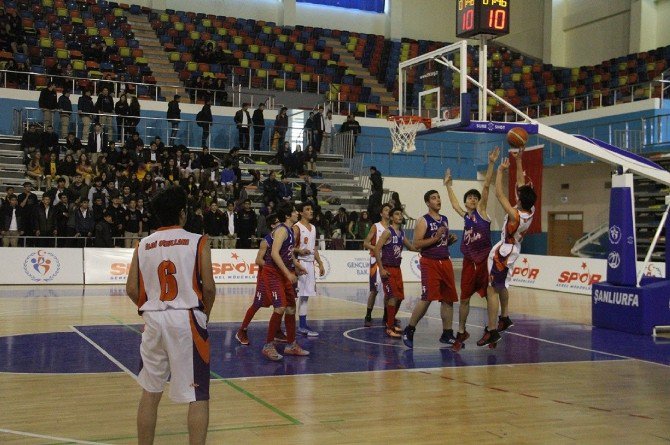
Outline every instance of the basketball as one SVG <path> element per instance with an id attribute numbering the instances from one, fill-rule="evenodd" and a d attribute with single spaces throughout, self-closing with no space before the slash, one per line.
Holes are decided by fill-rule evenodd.
<path id="1" fill-rule="evenodd" d="M 525 129 L 519 127 L 515 127 L 508 131 L 507 136 L 507 141 L 511 147 L 518 148 L 525 146 L 528 140 L 528 134 Z"/>

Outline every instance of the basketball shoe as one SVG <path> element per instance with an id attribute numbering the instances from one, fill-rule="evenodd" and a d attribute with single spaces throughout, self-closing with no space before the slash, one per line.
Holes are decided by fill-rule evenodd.
<path id="1" fill-rule="evenodd" d="M 413 348 L 413 338 L 415 330 L 415 328 L 409 325 L 404 329 L 403 333 L 402 338 L 403 343 L 409 348 Z"/>
<path id="2" fill-rule="evenodd" d="M 453 330 L 451 329 L 447 329 L 449 330 L 443 330 L 443 332 L 439 340 L 440 342 L 445 344 L 452 345 L 455 343 L 456 339 L 453 334 Z"/>
<path id="3" fill-rule="evenodd" d="M 464 346 L 465 341 L 470 337 L 470 335 L 466 330 L 462 333 L 458 332 L 456 336 L 456 339 L 451 348 L 455 351 L 460 351 Z"/>
<path id="4" fill-rule="evenodd" d="M 509 316 L 505 317 L 499 316 L 499 320 L 498 322 L 497 329 L 499 332 L 503 332 L 510 328 L 510 327 L 514 326 L 514 322 L 509 318 Z"/>
<path id="5" fill-rule="evenodd" d="M 386 327 L 385 332 L 387 336 L 396 339 L 398 339 L 402 337 L 401 332 L 396 331 L 396 328 L 394 327 L 392 328 Z"/>
<path id="6" fill-rule="evenodd" d="M 497 330 L 488 330 L 488 328 L 485 328 L 485 332 L 481 339 L 477 341 L 477 345 L 481 347 L 487 345 L 497 343 L 502 338 Z"/>
<path id="7" fill-rule="evenodd" d="M 282 359 L 283 357 L 282 355 L 278 353 L 273 343 L 269 343 L 265 345 L 264 346 L 262 350 L 262 354 L 268 359 L 272 361 L 278 361 Z"/>
<path id="8" fill-rule="evenodd" d="M 307 356 L 311 353 L 310 352 L 305 350 L 296 342 L 286 346 L 284 350 L 284 355 L 306 356 Z"/>
<path id="9" fill-rule="evenodd" d="M 307 337 L 318 337 L 319 333 L 313 330 L 310 327 L 307 326 L 303 327 L 299 327 L 296 332 Z"/>
<path id="10" fill-rule="evenodd" d="M 249 345 L 249 341 L 246 329 L 243 329 L 239 328 L 235 335 L 235 339 L 242 345 Z"/>
<path id="11" fill-rule="evenodd" d="M 364 327 L 371 327 L 372 325 L 372 318 L 370 317 L 365 317 L 364 322 Z"/>
<path id="12" fill-rule="evenodd" d="M 280 328 L 275 334 L 274 340 L 277 342 L 283 343 L 287 343 L 287 339 L 286 336 L 283 331 L 282 332 Z"/>

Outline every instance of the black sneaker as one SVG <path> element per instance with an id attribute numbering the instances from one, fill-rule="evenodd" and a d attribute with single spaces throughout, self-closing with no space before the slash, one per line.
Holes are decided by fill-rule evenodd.
<path id="1" fill-rule="evenodd" d="M 499 316 L 499 320 L 498 322 L 497 329 L 499 332 L 503 332 L 514 325 L 514 323 L 509 317 L 505 317 Z"/>
<path id="2" fill-rule="evenodd" d="M 501 336 L 497 330 L 488 330 L 486 327 L 483 337 L 476 342 L 479 347 L 494 344 L 501 340 Z"/>
<path id="3" fill-rule="evenodd" d="M 456 340 L 456 339 L 453 334 L 453 329 L 448 329 L 450 330 L 443 330 L 443 332 L 439 340 L 442 343 L 450 345 L 453 345 Z"/>
<path id="4" fill-rule="evenodd" d="M 403 332 L 402 339 L 404 344 L 409 348 L 413 348 L 413 338 L 415 329 L 408 325 L 404 330 Z"/>
<path id="5" fill-rule="evenodd" d="M 364 322 L 364 327 L 371 327 L 372 325 L 372 318 L 370 317 L 365 317 Z"/>

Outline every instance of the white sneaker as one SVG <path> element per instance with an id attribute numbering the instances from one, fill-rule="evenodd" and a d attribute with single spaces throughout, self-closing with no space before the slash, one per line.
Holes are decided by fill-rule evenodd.
<path id="1" fill-rule="evenodd" d="M 298 333 L 305 336 L 310 337 L 318 337 L 319 333 L 315 331 L 308 327 L 303 328 L 299 327 L 297 330 Z"/>

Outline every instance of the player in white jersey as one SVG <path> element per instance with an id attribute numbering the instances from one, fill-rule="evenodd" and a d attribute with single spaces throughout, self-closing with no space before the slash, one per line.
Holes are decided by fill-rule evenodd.
<path id="1" fill-rule="evenodd" d="M 499 333 L 513 326 L 508 314 L 508 308 L 509 294 L 508 290 L 512 267 L 519 255 L 523 236 L 532 223 L 536 193 L 530 185 L 526 185 L 522 162 L 523 146 L 516 152 L 510 152 L 516 163 L 516 187 L 517 201 L 516 205 L 512 206 L 503 189 L 502 178 L 504 171 L 508 169 L 510 164 L 509 158 L 505 159 L 498 168 L 495 185 L 497 197 L 506 213 L 500 241 L 492 247 L 488 260 L 489 276 L 489 285 L 487 289 L 487 301 L 488 323 L 482 338 L 477 342 L 478 346 L 490 345 L 494 347 L 501 337 Z M 501 315 L 497 316 L 500 308 Z"/>
<path id="2" fill-rule="evenodd" d="M 293 226 L 294 235 L 296 242 L 295 253 L 298 261 L 306 271 L 306 273 L 298 276 L 297 290 L 298 300 L 299 325 L 297 331 L 298 333 L 308 337 L 317 337 L 319 333 L 311 329 L 307 324 L 307 310 L 309 296 L 316 296 L 316 272 L 313 263 L 317 263 L 321 277 L 326 272 L 318 251 L 316 248 L 316 227 L 311 224 L 313 217 L 313 208 L 311 202 L 307 202 L 295 206 L 300 214 L 300 221 Z"/>
<path id="3" fill-rule="evenodd" d="M 189 403 L 188 418 L 189 439 L 191 444 L 205 444 L 209 417 L 210 347 L 207 323 L 215 298 L 215 291 L 210 252 L 206 237 L 185 231 L 187 195 L 181 187 L 170 187 L 160 191 L 152 200 L 152 206 L 162 228 L 141 240 L 133 255 L 126 286 L 127 294 L 137 306 L 145 324 L 140 349 L 142 367 L 137 380 L 143 389 L 137 416 L 139 444 L 152 444 L 154 439 L 158 406 L 166 383 L 170 379 L 169 397 L 177 403 Z"/>
<path id="4" fill-rule="evenodd" d="M 382 286 L 381 278 L 375 256 L 374 255 L 374 250 L 376 242 L 388 227 L 390 222 L 390 218 L 391 204 L 385 203 L 382 207 L 380 212 L 381 220 L 373 225 L 370 229 L 367 236 L 364 241 L 364 248 L 370 250 L 369 286 L 370 292 L 368 298 L 366 315 L 364 321 L 364 326 L 368 327 L 372 326 L 372 313 L 377 295 Z M 384 301 L 384 310 L 383 323 L 386 324 L 386 301 Z"/>

